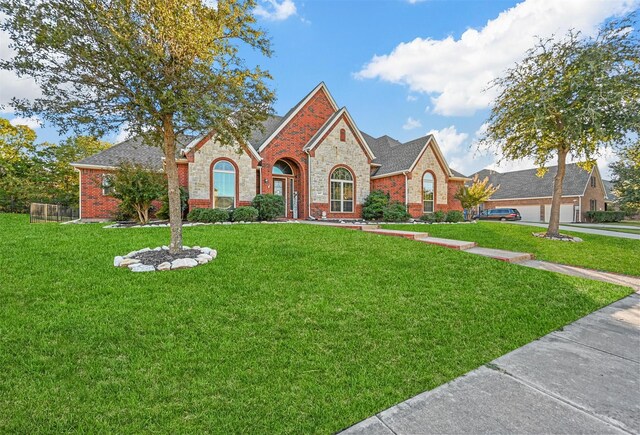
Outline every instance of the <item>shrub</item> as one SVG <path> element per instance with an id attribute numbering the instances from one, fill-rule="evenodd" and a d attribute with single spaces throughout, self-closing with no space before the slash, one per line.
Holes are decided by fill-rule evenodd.
<path id="1" fill-rule="evenodd" d="M 462 211 L 454 210 L 450 210 L 446 215 L 445 221 L 448 222 L 453 223 L 460 222 L 464 220 L 464 215 Z"/>
<path id="2" fill-rule="evenodd" d="M 403 203 L 397 202 L 393 202 L 383 209 L 383 220 L 387 222 L 403 222 L 408 220 L 411 216 L 407 211 L 406 207 Z"/>
<path id="3" fill-rule="evenodd" d="M 285 206 L 284 199 L 281 195 L 265 194 L 260 194 L 255 196 L 252 202 L 253 207 L 258 210 L 258 219 L 265 221 L 273 220 L 278 217 L 283 216 L 285 211 Z"/>
<path id="4" fill-rule="evenodd" d="M 232 220 L 236 222 L 244 221 L 245 222 L 253 222 L 257 220 L 259 214 L 258 210 L 254 207 L 248 206 L 242 206 L 244 207 L 239 207 L 234 210 L 232 214 Z"/>
<path id="5" fill-rule="evenodd" d="M 136 211 L 129 204 L 124 202 L 120 202 L 117 207 L 112 216 L 113 220 L 119 222 L 127 221 L 131 221 L 136 219 Z"/>
<path id="6" fill-rule="evenodd" d="M 228 210 L 216 208 L 217 209 L 209 209 L 195 208 L 188 214 L 187 219 L 191 222 L 216 223 L 214 222 L 225 222 L 230 220 L 230 214 Z"/>
<path id="7" fill-rule="evenodd" d="M 161 197 L 166 188 L 166 181 L 163 174 L 152 170 L 140 165 L 136 165 L 124 164 L 118 168 L 112 176 L 104 180 L 105 186 L 111 189 L 111 195 L 124 203 L 126 208 L 135 210 L 137 220 L 145 225 L 149 220 L 150 211 L 152 202 Z"/>
<path id="8" fill-rule="evenodd" d="M 159 219 L 169 219 L 169 209 L 168 194 L 169 193 L 165 192 L 161 199 L 162 204 L 156 213 L 156 217 Z M 181 187 L 180 190 L 181 207 L 182 213 L 182 218 L 184 218 L 187 212 L 188 208 L 188 204 L 189 194 L 185 189 Z"/>
<path id="9" fill-rule="evenodd" d="M 613 222 L 619 222 L 623 220 L 626 214 L 622 211 L 587 211 L 586 215 L 589 221 L 598 223 Z"/>
<path id="10" fill-rule="evenodd" d="M 433 216 L 434 222 L 445 222 L 446 218 L 446 214 L 442 211 L 437 211 L 433 213 Z"/>
<path id="11" fill-rule="evenodd" d="M 421 221 L 431 223 L 435 222 L 435 217 L 433 213 L 425 213 L 418 219 Z"/>
<path id="12" fill-rule="evenodd" d="M 380 190 L 373 190 L 367 197 L 364 202 L 362 215 L 363 219 L 368 220 L 380 220 L 383 216 L 385 208 L 389 205 L 389 201 L 390 197 L 389 194 L 384 192 Z"/>

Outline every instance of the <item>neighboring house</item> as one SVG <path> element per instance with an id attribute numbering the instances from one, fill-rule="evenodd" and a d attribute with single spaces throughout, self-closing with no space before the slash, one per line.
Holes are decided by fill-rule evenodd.
<path id="1" fill-rule="evenodd" d="M 361 218 L 363 202 L 371 190 L 380 189 L 390 194 L 392 200 L 405 203 L 413 217 L 438 210 L 461 209 L 460 203 L 452 197 L 467 178 L 450 169 L 433 136 L 428 135 L 403 144 L 387 136 L 376 138 L 360 131 L 346 108 L 339 108 L 324 83 L 320 84 L 283 116 L 271 116 L 263 123 L 264 131 L 255 131 L 240 148 L 226 147 L 216 141 L 215 132 L 195 138 L 179 137 L 178 167 L 181 186 L 189 190 L 189 208 L 232 208 L 250 204 L 257 193 L 272 193 L 285 197 L 287 218 L 331 218 L 352 219 Z M 118 202 L 103 189 L 100 181 L 124 162 L 139 163 L 160 170 L 164 164 L 160 147 L 149 147 L 132 138 L 72 165 L 80 172 L 80 213 L 83 220 L 112 218 Z"/>
<path id="2" fill-rule="evenodd" d="M 614 188 L 614 182 L 607 180 L 602 180 L 604 185 L 605 193 L 605 205 L 604 210 L 619 210 L 618 199 L 613 190 Z"/>
<path id="3" fill-rule="evenodd" d="M 479 180 L 489 176 L 490 183 L 501 188 L 489 200 L 482 205 L 481 209 L 510 208 L 518 208 L 523 221 L 538 222 L 548 222 L 550 215 L 554 179 L 558 166 L 548 167 L 548 172 L 542 177 L 537 177 L 537 169 L 524 170 L 502 173 L 485 169 L 468 177 L 473 178 L 477 173 Z M 563 194 L 561 199 L 560 222 L 586 222 L 586 211 L 605 210 L 608 199 L 604 182 L 601 178 L 597 164 L 590 173 L 581 168 L 576 164 L 567 164 L 565 176 L 563 183 Z"/>

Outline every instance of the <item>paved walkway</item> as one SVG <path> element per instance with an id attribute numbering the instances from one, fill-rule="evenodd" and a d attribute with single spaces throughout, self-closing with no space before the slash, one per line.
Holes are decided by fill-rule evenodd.
<path id="1" fill-rule="evenodd" d="M 640 234 L 624 233 L 620 232 L 608 231 L 603 229 L 585 228 L 573 226 L 560 225 L 560 231 L 569 231 L 579 233 L 592 234 L 630 239 L 640 240 Z M 529 222 L 515 221 L 506 221 L 501 223 L 539 227 L 543 228 L 547 228 L 549 224 Z"/>
<path id="2" fill-rule="evenodd" d="M 610 228 L 611 229 L 631 229 L 640 230 L 640 225 L 626 225 L 623 223 L 619 225 L 612 224 L 594 223 L 577 223 L 573 224 L 569 224 L 568 226 L 577 227 L 583 226 L 588 227 L 592 227 L 606 229 Z"/>
<path id="3" fill-rule="evenodd" d="M 433 390 L 425 392 L 375 415 L 345 430 L 344 435 L 367 434 L 381 435 L 404 434 L 519 433 L 523 434 L 558 433 L 640 434 L 640 295 L 634 294 L 543 337 Z"/>

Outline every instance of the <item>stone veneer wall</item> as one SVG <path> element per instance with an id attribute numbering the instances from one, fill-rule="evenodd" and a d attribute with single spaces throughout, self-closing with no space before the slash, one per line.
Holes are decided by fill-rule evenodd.
<path id="1" fill-rule="evenodd" d="M 447 176 L 439 163 L 431 146 L 428 146 L 418 163 L 412 172 L 408 182 L 408 203 L 413 204 L 422 203 L 422 185 L 424 173 L 428 170 L 433 172 L 435 180 L 436 196 L 435 200 L 436 210 L 443 208 L 436 206 L 440 205 L 446 208 L 448 203 Z"/>
<path id="2" fill-rule="evenodd" d="M 252 168 L 252 158 L 243 150 L 240 154 L 236 148 L 229 146 L 224 146 L 212 139 L 210 139 L 199 149 L 194 154 L 194 161 L 189 164 L 189 188 L 190 202 L 199 206 L 211 206 L 211 200 L 212 162 L 217 159 L 224 158 L 234 162 L 237 167 L 237 174 L 236 172 L 238 190 L 237 194 L 237 201 L 243 203 L 252 201 L 256 194 L 256 168 Z"/>
<path id="3" fill-rule="evenodd" d="M 370 165 L 367 156 L 355 137 L 344 118 L 338 121 L 330 132 L 314 150 L 314 155 L 311 160 L 311 190 L 312 214 L 321 216 L 322 211 L 326 211 L 328 216 L 360 217 L 351 215 L 357 215 L 358 205 L 363 203 L 370 190 Z M 329 199 L 330 172 L 338 165 L 348 167 L 352 173 L 355 182 L 354 213 L 330 213 Z M 340 141 L 340 129 L 345 129 L 345 141 Z"/>

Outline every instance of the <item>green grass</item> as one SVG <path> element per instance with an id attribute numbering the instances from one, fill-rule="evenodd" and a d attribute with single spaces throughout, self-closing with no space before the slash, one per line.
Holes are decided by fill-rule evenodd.
<path id="1" fill-rule="evenodd" d="M 431 389 L 630 293 L 628 289 L 521 267 L 403 239 L 341 229 L 299 224 L 214 226 L 185 228 L 185 243 L 218 248 L 218 260 L 192 270 L 139 274 L 112 267 L 112 257 L 139 248 L 167 243 L 168 229 L 104 229 L 99 225 L 28 224 L 25 216 L 0 215 L 0 413 L 0 432 L 106 432 L 327 433 L 337 431 L 427 389 Z"/>
<path id="2" fill-rule="evenodd" d="M 640 234 L 640 227 L 636 228 L 625 228 L 607 227 L 603 227 L 593 226 L 582 224 L 575 225 L 565 224 L 568 226 L 583 228 L 589 228 L 608 231 L 625 233 L 634 234 Z M 636 225 L 631 225 L 634 226 Z"/>
<path id="3" fill-rule="evenodd" d="M 522 252 L 533 253 L 537 259 L 600 270 L 640 276 L 640 241 L 636 240 L 564 231 L 561 232 L 583 238 L 583 243 L 572 243 L 548 240 L 532 236 L 532 232 L 544 232 L 544 228 L 493 222 L 479 222 L 474 224 L 440 225 L 389 225 L 384 227 L 388 228 L 427 232 L 434 237 L 439 237 L 476 242 L 482 247 L 502 249 Z"/>

